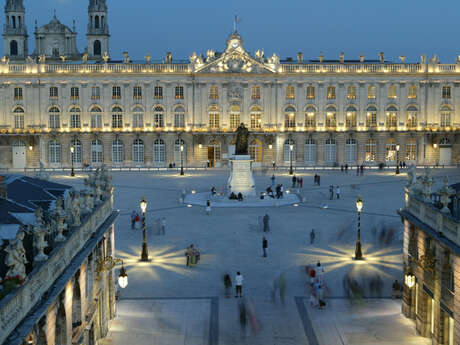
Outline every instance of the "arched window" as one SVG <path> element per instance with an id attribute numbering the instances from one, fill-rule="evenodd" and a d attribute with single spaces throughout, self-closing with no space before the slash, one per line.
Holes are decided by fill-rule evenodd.
<path id="1" fill-rule="evenodd" d="M 70 128 L 75 129 L 81 128 L 81 109 L 78 107 L 72 107 L 70 110 Z"/>
<path id="2" fill-rule="evenodd" d="M 174 127 L 179 128 L 185 128 L 185 110 L 183 106 L 177 106 L 174 113 Z"/>
<path id="3" fill-rule="evenodd" d="M 335 139 L 330 138 L 326 140 L 325 145 L 325 160 L 327 164 L 332 164 L 336 163 L 336 143 Z"/>
<path id="4" fill-rule="evenodd" d="M 143 140 L 139 139 L 135 139 L 133 142 L 133 162 L 139 164 L 144 162 L 144 145 Z"/>
<path id="5" fill-rule="evenodd" d="M 90 109 L 91 122 L 91 128 L 96 129 L 102 129 L 102 110 L 100 107 L 96 106 L 95 106 Z"/>
<path id="6" fill-rule="evenodd" d="M 260 107 L 256 106 L 255 106 L 251 108 L 250 113 L 250 120 L 251 128 L 254 129 L 260 129 L 262 126 L 262 112 Z"/>
<path id="7" fill-rule="evenodd" d="M 73 162 L 79 164 L 77 163 L 82 163 L 82 145 L 80 141 L 81 140 L 75 139 L 71 141 L 71 147 L 75 148 L 74 149 L 74 153 L 72 154 L 71 150 L 70 153 L 71 161 L 73 158 Z"/>
<path id="8" fill-rule="evenodd" d="M 262 144 L 260 140 L 256 139 L 255 139 L 250 143 L 249 148 L 249 153 L 251 157 L 251 159 L 258 163 L 262 162 Z"/>
<path id="9" fill-rule="evenodd" d="M 366 141 L 365 152 L 366 150 L 365 159 L 366 161 L 371 162 L 376 160 L 376 155 L 377 149 L 376 144 L 376 140 L 371 138 Z"/>
<path id="10" fill-rule="evenodd" d="M 164 126 L 164 108 L 160 105 L 158 105 L 154 107 L 154 127 L 157 128 L 163 128 Z"/>
<path id="11" fill-rule="evenodd" d="M 345 163 L 350 164 L 352 164 L 356 163 L 357 157 L 357 143 L 355 139 L 351 138 L 350 138 L 346 140 L 345 153 Z"/>
<path id="12" fill-rule="evenodd" d="M 353 106 L 349 106 L 346 110 L 346 128 L 350 129 L 351 128 L 355 128 L 356 126 L 356 119 L 357 111 L 355 107 Z"/>
<path id="13" fill-rule="evenodd" d="M 370 106 L 367 108 L 366 121 L 366 126 L 369 128 L 375 128 L 377 125 L 377 108 L 374 106 Z"/>
<path id="14" fill-rule="evenodd" d="M 144 109 L 138 106 L 133 109 L 133 123 L 132 127 L 135 128 L 143 128 L 144 126 L 144 119 L 143 121 L 144 113 Z"/>
<path id="15" fill-rule="evenodd" d="M 395 161 L 396 159 L 397 151 L 397 147 L 396 142 L 394 138 L 390 138 L 387 140 L 386 149 L 386 161 Z"/>
<path id="16" fill-rule="evenodd" d="M 416 161 L 417 157 L 417 146 L 416 139 L 414 138 L 409 138 L 406 143 L 406 160 L 412 161 Z"/>
<path id="17" fill-rule="evenodd" d="M 356 87 L 354 86 L 348 86 L 347 91 L 347 99 L 356 99 Z"/>
<path id="18" fill-rule="evenodd" d="M 165 161 L 166 161 L 165 148 L 165 144 L 163 140 L 161 139 L 156 139 L 154 142 L 154 148 L 153 146 L 154 152 L 154 163 L 158 165 L 164 165 Z"/>
<path id="19" fill-rule="evenodd" d="M 49 143 L 49 163 L 52 164 L 57 164 L 61 163 L 61 146 L 58 140 L 50 140 Z"/>
<path id="20" fill-rule="evenodd" d="M 388 98 L 391 99 L 396 99 L 397 97 L 397 90 L 396 85 L 390 85 L 388 88 Z"/>
<path id="21" fill-rule="evenodd" d="M 295 128 L 296 126 L 296 111 L 294 107 L 293 107 L 290 106 L 285 109 L 285 123 L 284 127 L 289 129 L 290 128 Z"/>
<path id="22" fill-rule="evenodd" d="M 330 106 L 326 109 L 326 127 L 329 128 L 335 128 L 336 126 L 336 110 L 334 107 Z"/>
<path id="23" fill-rule="evenodd" d="M 286 89 L 286 99 L 290 100 L 295 99 L 295 90 L 294 86 L 287 86 Z"/>
<path id="24" fill-rule="evenodd" d="M 369 85 L 368 92 L 368 99 L 376 99 L 376 87 L 372 85 L 370 87 Z"/>
<path id="25" fill-rule="evenodd" d="M 309 99 L 315 99 L 315 87 L 310 85 L 311 86 L 307 86 L 306 93 L 306 98 Z"/>
<path id="26" fill-rule="evenodd" d="M 287 139 L 284 144 L 284 150 L 283 154 L 284 162 L 286 163 L 295 162 L 295 158 L 296 152 L 295 154 L 296 149 L 294 140 L 290 139 Z"/>
<path id="27" fill-rule="evenodd" d="M 91 162 L 94 163 L 102 163 L 103 161 L 103 150 L 102 141 L 98 139 L 96 139 L 91 142 Z"/>
<path id="28" fill-rule="evenodd" d="M 117 106 L 116 106 L 112 108 L 112 128 L 119 129 L 123 128 L 123 111 L 121 107 Z"/>
<path id="29" fill-rule="evenodd" d="M 451 123 L 451 108 L 447 106 L 445 106 L 441 108 L 441 112 L 440 125 L 442 127 L 450 127 Z"/>
<path id="30" fill-rule="evenodd" d="M 13 56 L 18 56 L 18 44 L 16 40 L 12 40 L 10 43 L 10 55 Z"/>
<path id="31" fill-rule="evenodd" d="M 119 139 L 117 139 L 113 141 L 112 146 L 112 163 L 117 164 L 123 163 L 124 159 L 124 147 L 123 142 Z"/>
<path id="32" fill-rule="evenodd" d="M 209 99 L 211 99 L 215 100 L 219 99 L 219 91 L 218 86 L 211 86 L 210 88 L 209 95 Z"/>
<path id="33" fill-rule="evenodd" d="M 389 128 L 396 128 L 398 124 L 397 121 L 398 110 L 397 109 L 395 106 L 390 106 L 387 108 L 386 115 L 386 127 Z"/>
<path id="34" fill-rule="evenodd" d="M 448 138 L 444 138 L 440 140 L 440 144 L 439 144 L 440 146 L 449 147 L 451 146 L 451 143 L 449 139 Z"/>
<path id="35" fill-rule="evenodd" d="M 241 123 L 240 120 L 240 108 L 238 105 L 234 105 L 230 107 L 230 127 L 231 129 L 235 129 L 238 128 Z"/>
<path id="36" fill-rule="evenodd" d="M 60 127 L 60 111 L 58 107 L 54 106 L 50 108 L 48 112 L 49 114 L 49 128 L 52 129 L 59 129 Z"/>
<path id="37" fill-rule="evenodd" d="M 212 106 L 209 111 L 209 127 L 212 129 L 218 129 L 220 126 L 220 117 L 219 110 L 217 106 Z"/>
<path id="38" fill-rule="evenodd" d="M 13 110 L 14 116 L 14 128 L 17 129 L 24 129 L 24 109 L 21 107 L 17 107 Z"/>
<path id="39" fill-rule="evenodd" d="M 306 140 L 305 149 L 305 163 L 312 165 L 316 164 L 316 142 L 314 139 L 310 138 Z"/>
<path id="40" fill-rule="evenodd" d="M 417 127 L 417 117 L 418 109 L 414 106 L 409 106 L 407 110 L 407 127 L 413 129 Z"/>
<path id="41" fill-rule="evenodd" d="M 101 46 L 101 42 L 99 40 L 95 40 L 97 41 L 94 41 L 93 50 L 94 56 L 101 56 L 101 50 L 102 50 Z"/>
<path id="42" fill-rule="evenodd" d="M 175 142 L 174 147 L 174 161 L 176 165 L 176 166 L 180 166 L 181 162 L 181 157 L 183 162 L 185 165 L 186 159 L 186 153 L 187 153 L 185 141 L 181 139 L 177 139 Z M 183 151 L 181 151 L 181 146 L 183 147 Z"/>
<path id="43" fill-rule="evenodd" d="M 312 128 L 316 126 L 316 110 L 313 106 L 309 106 L 306 108 L 305 119 L 305 127 Z"/>

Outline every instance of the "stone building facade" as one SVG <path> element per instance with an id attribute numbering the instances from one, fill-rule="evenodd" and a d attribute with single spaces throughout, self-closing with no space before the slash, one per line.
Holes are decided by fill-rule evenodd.
<path id="1" fill-rule="evenodd" d="M 454 64 L 441 64 L 435 56 L 428 60 L 424 55 L 418 63 L 406 63 L 404 57 L 397 63 L 387 61 L 381 52 L 378 60 L 368 60 L 363 56 L 356 60 L 347 60 L 342 53 L 338 60 L 326 60 L 323 56 L 307 61 L 300 52 L 296 59 L 281 59 L 275 54 L 267 58 L 261 49 L 250 55 L 244 48 L 244 41 L 237 31 L 230 35 L 222 52 L 208 50 L 205 55 L 193 53 L 187 61 L 175 60 L 170 52 L 161 62 L 154 61 L 148 53 L 142 62 L 132 60 L 126 51 L 122 61 L 110 60 L 107 8 L 105 1 L 91 0 L 89 8 L 88 41 L 87 53 L 78 61 L 68 62 L 67 57 L 57 61 L 48 56 L 34 58 L 6 55 L 0 66 L 0 166 L 11 168 L 37 167 L 41 161 L 46 167 L 69 167 L 73 159 L 75 167 L 104 164 L 116 167 L 161 167 L 180 162 L 181 152 L 186 165 L 218 167 L 226 164 L 234 149 L 235 129 L 242 122 L 251 130 L 250 151 L 256 165 L 270 165 L 274 160 L 279 165 L 314 166 L 396 164 L 397 160 L 420 164 L 457 164 L 460 160 L 460 61 Z M 14 38 L 5 31 L 4 40 L 10 40 Z"/>
<path id="2" fill-rule="evenodd" d="M 0 235 L 2 239 L 0 272 L 2 283 L 0 294 L 0 344 L 16 345 L 95 344 L 108 333 L 108 322 L 115 316 L 114 247 L 114 221 L 119 213 L 113 211 L 112 189 L 109 177 L 104 170 L 91 174 L 85 190 L 77 191 L 61 185 L 41 180 L 46 174 L 42 173 L 39 179 L 8 175 L 2 177 L 0 202 L 3 211 L 0 220 Z M 18 200 L 14 198 L 22 184 L 28 184 L 34 195 L 33 201 L 25 200 L 23 192 Z M 37 195 L 52 197 L 40 202 L 37 208 Z"/>
<path id="3" fill-rule="evenodd" d="M 459 321 L 460 313 L 460 267 L 460 184 L 449 186 L 446 178 L 444 185 L 436 192 L 431 191 L 433 180 L 428 171 L 422 176 L 416 178 L 415 171 L 411 169 L 405 195 L 405 208 L 399 211 L 404 224 L 403 258 L 404 264 L 405 283 L 403 293 L 402 310 L 405 316 L 415 321 L 417 331 L 423 336 L 431 338 L 434 345 L 454 345 L 460 343 L 460 325 Z"/>

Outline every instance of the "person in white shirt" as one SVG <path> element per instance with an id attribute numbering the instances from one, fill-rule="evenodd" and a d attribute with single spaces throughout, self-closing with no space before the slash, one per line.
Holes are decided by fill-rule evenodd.
<path id="1" fill-rule="evenodd" d="M 242 287 L 244 278 L 243 277 L 240 272 L 237 272 L 235 279 L 236 293 L 235 298 L 240 297 L 242 297 Z"/>
<path id="2" fill-rule="evenodd" d="M 336 193 L 337 199 L 340 199 L 340 195 L 341 191 L 339 186 L 337 186 L 336 189 Z"/>
<path id="3" fill-rule="evenodd" d="M 164 217 L 162 217 L 160 221 L 160 233 L 161 235 L 165 235 L 166 222 L 166 218 Z"/>

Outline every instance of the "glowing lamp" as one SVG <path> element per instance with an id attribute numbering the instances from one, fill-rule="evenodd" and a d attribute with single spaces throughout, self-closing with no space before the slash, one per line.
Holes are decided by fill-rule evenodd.
<path id="1" fill-rule="evenodd" d="M 289 146 L 291 151 L 293 151 L 294 145 L 293 144 L 289 144 L 291 145 Z"/>
<path id="2" fill-rule="evenodd" d="M 274 147 L 273 146 L 272 144 L 268 144 L 270 145 L 268 146 L 270 150 Z"/>
<path id="3" fill-rule="evenodd" d="M 143 213 L 145 213 L 147 206 L 147 201 L 146 201 L 144 196 L 143 196 L 141 201 L 140 202 L 140 207 Z"/>
<path id="4" fill-rule="evenodd" d="M 408 288 L 412 288 L 415 284 L 415 276 L 411 274 L 406 274 L 404 278 L 405 278 L 405 283 Z"/>
<path id="5" fill-rule="evenodd" d="M 180 151 L 183 152 L 184 150 L 184 145 L 181 145 L 180 147 Z"/>
<path id="6" fill-rule="evenodd" d="M 400 145 L 396 145 L 396 151 L 399 151 L 400 149 Z"/>
<path id="7" fill-rule="evenodd" d="M 123 289 L 127 287 L 128 283 L 128 276 L 124 267 L 122 263 L 122 266 L 119 273 L 118 278 L 118 285 Z"/>
<path id="8" fill-rule="evenodd" d="M 201 144 L 199 144 L 199 148 L 202 149 L 203 145 Z"/>
<path id="9" fill-rule="evenodd" d="M 31 144 L 29 147 L 30 152 L 31 151 L 33 150 L 33 146 Z"/>
<path id="10" fill-rule="evenodd" d="M 363 201 L 361 197 L 362 196 L 358 196 L 358 198 L 356 202 L 356 205 L 358 212 L 362 212 L 361 211 L 363 207 Z"/>
<path id="11" fill-rule="evenodd" d="M 74 146 L 71 146 L 70 149 L 71 153 L 73 154 L 75 150 Z"/>
<path id="12" fill-rule="evenodd" d="M 436 149 L 438 145 L 435 143 L 433 145 L 434 149 Z"/>

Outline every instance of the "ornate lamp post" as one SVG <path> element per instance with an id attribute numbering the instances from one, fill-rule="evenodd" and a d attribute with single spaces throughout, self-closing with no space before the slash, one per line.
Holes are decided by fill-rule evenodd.
<path id="1" fill-rule="evenodd" d="M 405 282 L 406 286 L 410 289 L 415 285 L 415 281 L 416 279 L 414 275 L 410 273 L 406 274 L 404 278 L 405 278 Z"/>
<path id="2" fill-rule="evenodd" d="M 142 211 L 142 227 L 143 239 L 142 246 L 141 261 L 146 262 L 149 260 L 148 255 L 148 251 L 146 239 L 145 219 L 145 214 L 147 206 L 147 202 L 143 196 L 140 202 L 140 207 Z"/>
<path id="3" fill-rule="evenodd" d="M 128 283 L 128 276 L 122 262 L 122 266 L 119 273 L 118 278 L 118 285 L 123 289 L 127 287 Z"/>
<path id="4" fill-rule="evenodd" d="M 71 174 L 69 174 L 73 177 L 75 176 L 74 167 L 74 160 L 75 148 L 73 144 L 70 148 L 71 154 Z"/>
<path id="5" fill-rule="evenodd" d="M 184 174 L 183 157 L 184 147 L 185 146 L 181 143 L 180 147 L 181 163 L 180 175 L 183 176 Z"/>
<path id="6" fill-rule="evenodd" d="M 399 161 L 399 155 L 400 145 L 396 145 L 396 169 L 395 173 L 396 175 L 400 174 Z"/>
<path id="7" fill-rule="evenodd" d="M 293 175 L 293 159 L 292 154 L 293 156 L 293 151 L 294 145 L 292 144 L 291 143 L 289 147 L 290 151 L 290 165 L 289 174 L 292 175 Z"/>
<path id="8" fill-rule="evenodd" d="M 356 205 L 358 213 L 358 226 L 357 239 L 355 253 L 355 260 L 363 260 L 362 250 L 361 248 L 360 229 L 360 217 L 361 211 L 363 207 L 363 201 L 360 195 L 358 198 L 356 202 Z"/>

